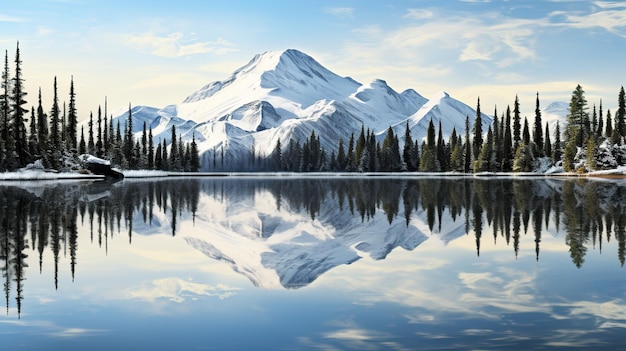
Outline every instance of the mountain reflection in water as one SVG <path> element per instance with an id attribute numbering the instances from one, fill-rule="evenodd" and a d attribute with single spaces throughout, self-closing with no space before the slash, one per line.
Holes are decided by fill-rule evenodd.
<path id="1" fill-rule="evenodd" d="M 626 244 L 624 211 L 626 186 L 623 182 L 579 179 L 488 179 L 462 178 L 398 178 L 212 179 L 184 178 L 161 180 L 127 180 L 117 183 L 96 182 L 76 183 L 3 183 L 0 187 L 0 267 L 7 310 L 14 305 L 21 314 L 27 269 L 30 255 L 37 255 L 40 274 L 44 265 L 54 265 L 54 285 L 58 290 L 59 257 L 69 255 L 69 269 L 74 279 L 76 265 L 80 258 L 77 242 L 79 235 L 89 235 L 93 244 L 108 251 L 108 241 L 117 236 L 126 236 L 130 244 L 134 235 L 165 234 L 180 237 L 207 256 L 230 265 L 237 272 L 244 275 L 256 286 L 267 288 L 297 288 L 307 285 L 332 268 L 353 262 L 367 255 L 375 260 L 381 260 L 398 247 L 411 251 L 434 236 L 445 244 L 465 235 L 475 235 L 476 255 L 481 255 L 481 243 L 487 240 L 511 247 L 511 258 L 519 256 L 521 235 L 533 235 L 536 260 L 540 259 L 542 236 L 545 232 L 562 234 L 574 266 L 583 267 L 588 248 L 602 249 L 603 244 L 616 239 L 618 251 L 603 254 L 616 255 L 616 264 L 624 265 Z M 179 231 L 180 219 L 192 221 L 199 229 L 191 233 Z M 44 262 L 45 251 L 52 251 L 53 262 Z M 79 232 L 79 227 L 86 222 L 90 232 Z"/>

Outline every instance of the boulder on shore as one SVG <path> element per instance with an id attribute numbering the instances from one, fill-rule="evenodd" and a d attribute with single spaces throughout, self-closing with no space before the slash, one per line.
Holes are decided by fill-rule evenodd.
<path id="1" fill-rule="evenodd" d="M 124 175 L 120 172 L 112 168 L 110 164 L 110 161 L 99 158 L 92 155 L 81 155 L 81 159 L 83 162 L 85 168 L 94 174 L 103 175 L 108 178 L 123 179 Z"/>

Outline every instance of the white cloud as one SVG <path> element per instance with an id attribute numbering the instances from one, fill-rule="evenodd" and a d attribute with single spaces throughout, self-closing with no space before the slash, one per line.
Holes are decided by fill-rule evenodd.
<path id="1" fill-rule="evenodd" d="M 4 15 L 0 14 L 0 22 L 23 22 L 24 20 L 20 18 Z"/>
<path id="2" fill-rule="evenodd" d="M 324 9 L 324 13 L 325 12 L 334 16 L 341 17 L 353 18 L 354 9 L 349 7 L 328 7 Z"/>
<path id="3" fill-rule="evenodd" d="M 434 15 L 432 11 L 424 9 L 408 9 L 407 13 L 403 16 L 404 18 L 413 19 L 418 19 L 416 20 L 432 18 Z"/>
<path id="4" fill-rule="evenodd" d="M 158 299 L 165 298 L 177 303 L 184 302 L 190 296 L 200 296 L 217 297 L 220 299 L 224 299 L 236 294 L 239 289 L 220 284 L 215 286 L 187 281 L 177 278 L 165 278 L 155 280 L 147 284 L 131 289 L 127 294 L 127 298 L 132 299 L 138 299 L 153 302 Z"/>
<path id="5" fill-rule="evenodd" d="M 197 42 L 193 41 L 189 42 L 183 40 L 184 36 L 183 33 L 177 32 L 164 36 L 160 36 L 150 33 L 136 36 L 130 35 L 126 37 L 128 45 L 135 45 L 142 49 L 148 50 L 152 55 L 163 57 L 180 57 L 208 53 L 223 54 L 235 50 L 232 43 L 220 38 L 212 42 L 211 41 Z"/>
<path id="6" fill-rule="evenodd" d="M 554 23 L 555 26 L 580 29 L 602 28 L 613 34 L 626 38 L 626 5 L 619 6 L 613 3 L 595 3 L 602 10 L 588 14 L 576 14 L 559 11 L 551 13 L 550 16 L 553 19 L 564 17 L 564 21 Z"/>

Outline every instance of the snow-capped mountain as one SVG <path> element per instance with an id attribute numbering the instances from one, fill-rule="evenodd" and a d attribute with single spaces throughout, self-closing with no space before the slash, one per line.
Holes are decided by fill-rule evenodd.
<path id="1" fill-rule="evenodd" d="M 557 122 L 559 122 L 561 132 L 563 132 L 565 128 L 567 121 L 567 116 L 569 113 L 569 104 L 566 102 L 557 102 L 559 101 L 551 103 L 541 110 L 541 114 L 544 124 L 548 123 L 552 135 L 556 129 Z"/>
<path id="2" fill-rule="evenodd" d="M 198 143 L 204 170 L 208 169 L 208 161 L 216 154 L 224 155 L 227 164 L 237 166 L 249 161 L 253 149 L 256 155 L 266 155 L 272 152 L 279 139 L 284 147 L 293 139 L 303 141 L 314 131 L 320 138 L 322 147 L 329 151 L 337 149 L 340 137 L 346 141 L 352 133 L 358 133 L 362 127 L 374 132 L 381 140 L 390 126 L 403 138 L 405 125 L 408 121 L 413 139 L 424 139 L 430 119 L 437 124 L 441 120 L 444 137 L 449 136 L 454 127 L 459 135 L 465 131 L 465 119 L 469 116 L 472 127 L 476 113 L 474 109 L 443 92 L 428 100 L 412 89 L 398 93 L 383 80 L 378 79 L 364 85 L 348 77 L 342 77 L 325 68 L 311 57 L 299 51 L 289 50 L 259 54 L 225 80 L 209 83 L 191 94 L 181 103 L 167 106 L 162 109 L 141 106 L 133 108 L 133 131 L 140 133 L 145 119 L 148 126 L 153 128 L 154 141 L 169 140 L 169 130 L 173 124 L 184 140 L 190 140 L 193 135 Z M 482 113 L 483 126 L 487 126 L 493 119 Z M 129 112 L 125 111 L 114 118 L 121 120 L 127 120 Z"/>

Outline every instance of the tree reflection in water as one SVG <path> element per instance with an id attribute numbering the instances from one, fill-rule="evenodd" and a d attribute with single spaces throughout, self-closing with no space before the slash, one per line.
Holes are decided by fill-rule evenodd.
<path id="1" fill-rule="evenodd" d="M 0 261 L 7 314 L 13 294 L 19 317 L 21 312 L 28 255 L 37 253 L 40 273 L 44 264 L 44 251 L 51 250 L 54 263 L 54 284 L 58 289 L 59 256 L 69 250 L 71 275 L 73 280 L 77 261 L 78 224 L 88 222 L 92 242 L 108 251 L 108 239 L 124 231 L 132 244 L 134 222 L 139 221 L 151 226 L 156 211 L 168 216 L 171 236 L 176 236 L 179 216 L 189 213 L 194 221 L 202 195 L 234 204 L 252 198 L 261 191 L 268 191 L 274 197 L 277 208 L 286 207 L 296 211 L 305 210 L 312 219 L 317 219 L 323 206 L 335 206 L 334 211 L 347 211 L 365 224 L 382 211 L 390 224 L 401 219 L 408 226 L 413 216 L 422 216 L 430 231 L 441 232 L 446 220 L 464 221 L 465 234 L 473 232 L 476 240 L 476 254 L 480 255 L 481 243 L 488 234 L 483 231 L 491 227 L 493 243 L 501 241 L 511 247 L 516 258 L 520 249 L 520 236 L 531 231 L 534 237 L 536 259 L 539 260 L 542 231 L 565 231 L 565 242 L 576 267 L 582 267 L 589 246 L 602 248 L 603 242 L 610 242 L 612 235 L 618 243 L 618 259 L 623 267 L 626 253 L 625 185 L 618 181 L 601 181 L 582 179 L 491 179 L 461 178 L 426 178 L 254 179 L 205 179 L 193 178 L 140 181 L 42 184 L 38 182 L 0 185 Z M 262 236 L 271 236 L 271 232 L 262 232 Z"/>

